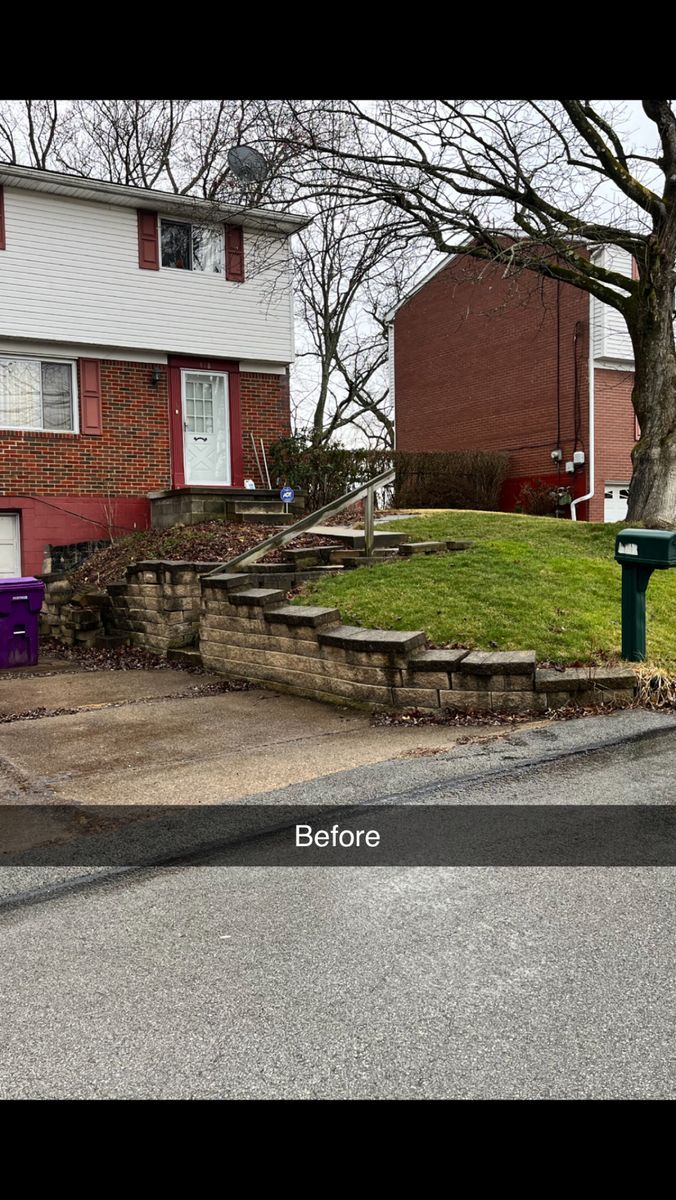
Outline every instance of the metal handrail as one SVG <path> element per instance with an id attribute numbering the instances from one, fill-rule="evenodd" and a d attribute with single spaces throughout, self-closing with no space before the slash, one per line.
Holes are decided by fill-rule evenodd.
<path id="1" fill-rule="evenodd" d="M 365 552 L 368 557 L 372 554 L 374 542 L 374 494 L 377 489 L 395 481 L 395 469 L 391 468 L 310 514 L 305 516 L 291 526 L 286 527 L 254 547 L 244 552 L 227 563 L 228 568 L 235 568 L 256 561 L 270 551 L 283 545 L 305 531 L 312 528 L 321 522 L 321 518 L 339 512 L 366 495 L 365 516 Z M 211 571 L 203 578 L 222 573 L 224 564 Z"/>

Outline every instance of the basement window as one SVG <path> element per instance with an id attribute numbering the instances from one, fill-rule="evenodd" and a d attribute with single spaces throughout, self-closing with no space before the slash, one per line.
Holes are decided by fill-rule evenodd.
<path id="1" fill-rule="evenodd" d="M 76 432 L 75 405 L 76 391 L 74 362 L 13 358 L 0 358 L 0 427 L 7 429 L 59 432 Z"/>
<path id="2" fill-rule="evenodd" d="M 222 226 L 218 227 L 161 219 L 161 245 L 162 267 L 209 273 L 224 273 L 224 231 Z"/>

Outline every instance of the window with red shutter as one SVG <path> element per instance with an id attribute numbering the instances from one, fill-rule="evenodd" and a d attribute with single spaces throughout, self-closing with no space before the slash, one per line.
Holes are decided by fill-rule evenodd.
<path id="1" fill-rule="evenodd" d="M 138 241 L 139 267 L 143 269 L 159 270 L 159 248 L 157 222 L 157 213 L 145 210 L 137 210 L 138 226 Z"/>
<path id="2" fill-rule="evenodd" d="M 4 197 L 4 191 L 2 185 L 0 185 L 0 250 L 4 250 L 6 247 L 5 224 Z"/>
<path id="3" fill-rule="evenodd" d="M 238 282 L 244 282 L 245 277 L 244 268 L 244 255 L 243 230 L 241 226 L 231 226 L 225 225 L 226 264 L 226 278 L 231 281 Z"/>
<path id="4" fill-rule="evenodd" d="M 79 359 L 80 413 L 81 417 L 80 432 L 86 435 L 102 435 L 102 411 L 100 361 L 95 359 Z"/>

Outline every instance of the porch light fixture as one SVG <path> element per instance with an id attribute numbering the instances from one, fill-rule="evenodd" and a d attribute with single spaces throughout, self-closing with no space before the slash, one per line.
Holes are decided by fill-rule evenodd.
<path id="1" fill-rule="evenodd" d="M 153 387 L 157 387 L 161 381 L 162 375 L 161 371 L 159 367 L 154 367 L 151 378 L 151 383 Z"/>

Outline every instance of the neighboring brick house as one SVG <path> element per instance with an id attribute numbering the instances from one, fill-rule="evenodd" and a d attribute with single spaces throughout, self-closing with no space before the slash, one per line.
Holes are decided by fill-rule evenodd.
<path id="1" fill-rule="evenodd" d="M 598 521 L 624 519 L 632 470 L 630 455 L 638 434 L 631 398 L 634 355 L 622 314 L 579 290 L 529 272 L 516 274 L 462 255 L 441 262 L 390 314 L 390 376 L 395 408 L 397 448 L 404 450 L 488 449 L 510 452 L 509 477 L 502 491 L 502 508 L 514 510 L 524 486 L 539 481 L 571 491 L 576 518 Z M 593 256 L 627 275 L 633 266 L 629 254 L 606 247 Z M 595 414 L 590 438 L 590 412 Z"/>
<path id="2" fill-rule="evenodd" d="M 152 494 L 200 489 L 234 493 L 248 476 L 263 488 L 252 447 L 290 432 L 288 369 L 294 353 L 289 236 L 306 222 L 301 218 L 230 207 L 190 198 L 0 163 L 0 576 L 42 572 L 45 546 L 95 540 L 149 526 Z"/>

